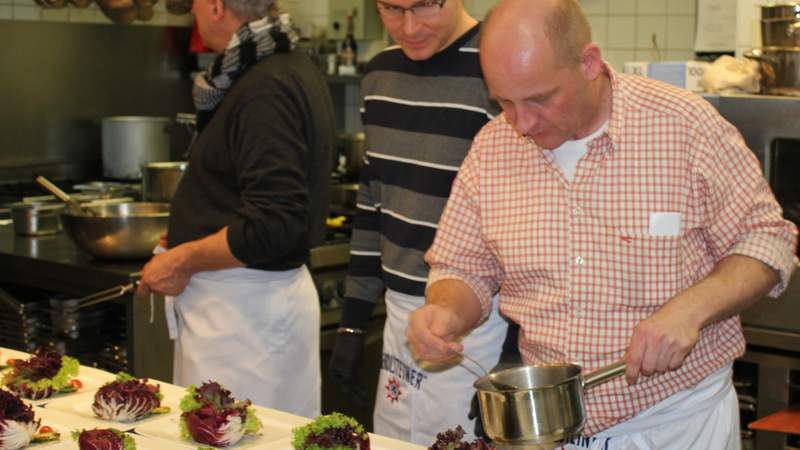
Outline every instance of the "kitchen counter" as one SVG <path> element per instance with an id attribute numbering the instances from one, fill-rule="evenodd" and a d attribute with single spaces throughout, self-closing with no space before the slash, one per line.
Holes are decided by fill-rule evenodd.
<path id="1" fill-rule="evenodd" d="M 10 282 L 78 297 L 83 296 L 118 285 L 129 283 L 139 277 L 138 273 L 146 261 L 108 261 L 96 260 L 86 253 L 76 247 L 73 243 L 63 232 L 48 236 L 34 237 L 16 236 L 11 225 L 0 226 L 0 282 Z"/>

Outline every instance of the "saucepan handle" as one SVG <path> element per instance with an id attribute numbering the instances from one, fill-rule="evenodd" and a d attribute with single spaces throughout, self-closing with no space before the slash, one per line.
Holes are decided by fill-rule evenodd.
<path id="1" fill-rule="evenodd" d="M 600 384 L 613 378 L 623 375 L 625 371 L 626 367 L 625 361 L 619 361 L 617 362 L 599 369 L 586 375 L 583 379 L 583 385 L 584 389 L 589 389 L 595 385 Z"/>

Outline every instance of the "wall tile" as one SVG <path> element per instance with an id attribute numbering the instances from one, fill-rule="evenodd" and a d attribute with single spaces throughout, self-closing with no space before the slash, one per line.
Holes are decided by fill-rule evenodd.
<path id="1" fill-rule="evenodd" d="M 613 0 L 581 0 L 581 4 L 586 14 L 590 16 L 593 15 L 604 15 L 608 14 L 609 1 L 615 1 Z"/>
<path id="2" fill-rule="evenodd" d="M 635 50 L 612 50 L 604 52 L 604 57 L 607 62 L 616 70 L 621 72 L 623 68 L 623 64 L 626 62 L 635 60 Z"/>
<path id="3" fill-rule="evenodd" d="M 40 15 L 41 13 L 41 20 L 51 22 L 67 22 L 69 19 L 69 11 L 66 7 L 61 9 L 42 9 Z"/>
<path id="4" fill-rule="evenodd" d="M 13 15 L 12 12 L 12 6 L 8 5 L 0 4 L 0 19 L 12 19 Z"/>
<path id="5" fill-rule="evenodd" d="M 39 7 L 35 2 L 34 0 L 12 0 L 8 3 L 16 4 L 17 5 L 34 6 Z"/>
<path id="6" fill-rule="evenodd" d="M 655 49 L 650 49 L 644 48 L 635 50 L 634 55 L 634 61 L 644 61 L 651 62 L 664 61 L 666 58 L 666 53 L 662 51 L 661 53 L 655 51 Z"/>
<path id="7" fill-rule="evenodd" d="M 694 60 L 694 50 L 668 50 L 666 53 L 666 60 L 673 61 L 679 61 Z"/>
<path id="8" fill-rule="evenodd" d="M 608 7 L 608 13 L 611 15 L 636 14 L 636 0 L 610 0 Z"/>
<path id="9" fill-rule="evenodd" d="M 11 4 L 13 4 L 13 0 L 0 0 L 0 5 Z"/>
<path id="10" fill-rule="evenodd" d="M 171 26 L 180 26 L 191 27 L 193 24 L 193 15 L 189 14 L 180 15 L 170 14 L 166 15 L 167 24 Z"/>
<path id="11" fill-rule="evenodd" d="M 666 36 L 667 30 L 667 23 L 666 16 L 641 16 L 636 18 L 636 35 L 635 48 L 640 49 L 650 49 L 656 46 L 661 49 L 665 49 L 667 42 Z M 653 43 L 653 35 L 655 35 L 655 40 L 656 44 Z"/>
<path id="12" fill-rule="evenodd" d="M 638 0 L 637 5 L 637 15 L 662 15 L 666 14 L 667 10 L 667 0 Z"/>
<path id="13" fill-rule="evenodd" d="M 673 14 L 696 15 L 697 0 L 669 0 L 667 3 L 667 13 L 673 15 Z"/>
<path id="14" fill-rule="evenodd" d="M 679 49 L 686 50 L 694 48 L 695 30 L 695 17 L 691 16 L 669 16 L 667 19 L 667 36 L 666 49 Z"/>
<path id="15" fill-rule="evenodd" d="M 604 16 L 588 16 L 589 25 L 591 26 L 592 40 L 602 48 L 605 48 L 607 44 L 608 30 L 608 17 Z"/>
<path id="16" fill-rule="evenodd" d="M 607 47 L 611 49 L 626 49 L 635 47 L 636 29 L 636 22 L 634 16 L 622 16 L 618 17 L 610 16 L 608 20 Z"/>
<path id="17" fill-rule="evenodd" d="M 90 9 L 70 8 L 69 11 L 69 22 L 86 23 L 94 23 L 98 11 Z"/>
<path id="18" fill-rule="evenodd" d="M 14 20 L 36 21 L 40 20 L 40 14 L 41 8 L 37 6 L 21 5 L 16 4 L 12 6 L 12 16 Z"/>

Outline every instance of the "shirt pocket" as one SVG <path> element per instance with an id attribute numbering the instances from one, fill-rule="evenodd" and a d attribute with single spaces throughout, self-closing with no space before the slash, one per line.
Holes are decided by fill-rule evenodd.
<path id="1" fill-rule="evenodd" d="M 646 232 L 632 233 L 623 232 L 616 241 L 609 246 L 608 263 L 611 290 L 617 304 L 622 304 L 625 308 L 644 309 L 650 312 L 664 304 L 682 288 L 683 278 L 683 236 L 652 236 Z"/>

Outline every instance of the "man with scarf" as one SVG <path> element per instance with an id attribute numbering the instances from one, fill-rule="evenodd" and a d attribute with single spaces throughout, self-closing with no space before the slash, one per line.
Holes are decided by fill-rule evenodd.
<path id="1" fill-rule="evenodd" d="M 220 55 L 208 69 L 196 78 L 193 93 L 197 114 L 198 134 L 190 150 L 189 164 L 172 201 L 166 251 L 153 257 L 143 269 L 140 293 L 158 292 L 175 298 L 167 300 L 167 317 L 175 343 L 174 382 L 181 385 L 198 384 L 209 379 L 221 382 L 235 397 L 312 418 L 320 413 L 319 312 L 317 292 L 306 266 L 310 247 L 321 242 L 327 205 L 334 118 L 327 84 L 308 57 L 294 48 L 297 38 L 287 15 L 277 15 L 274 0 L 194 0 L 193 11 L 203 43 Z"/>

